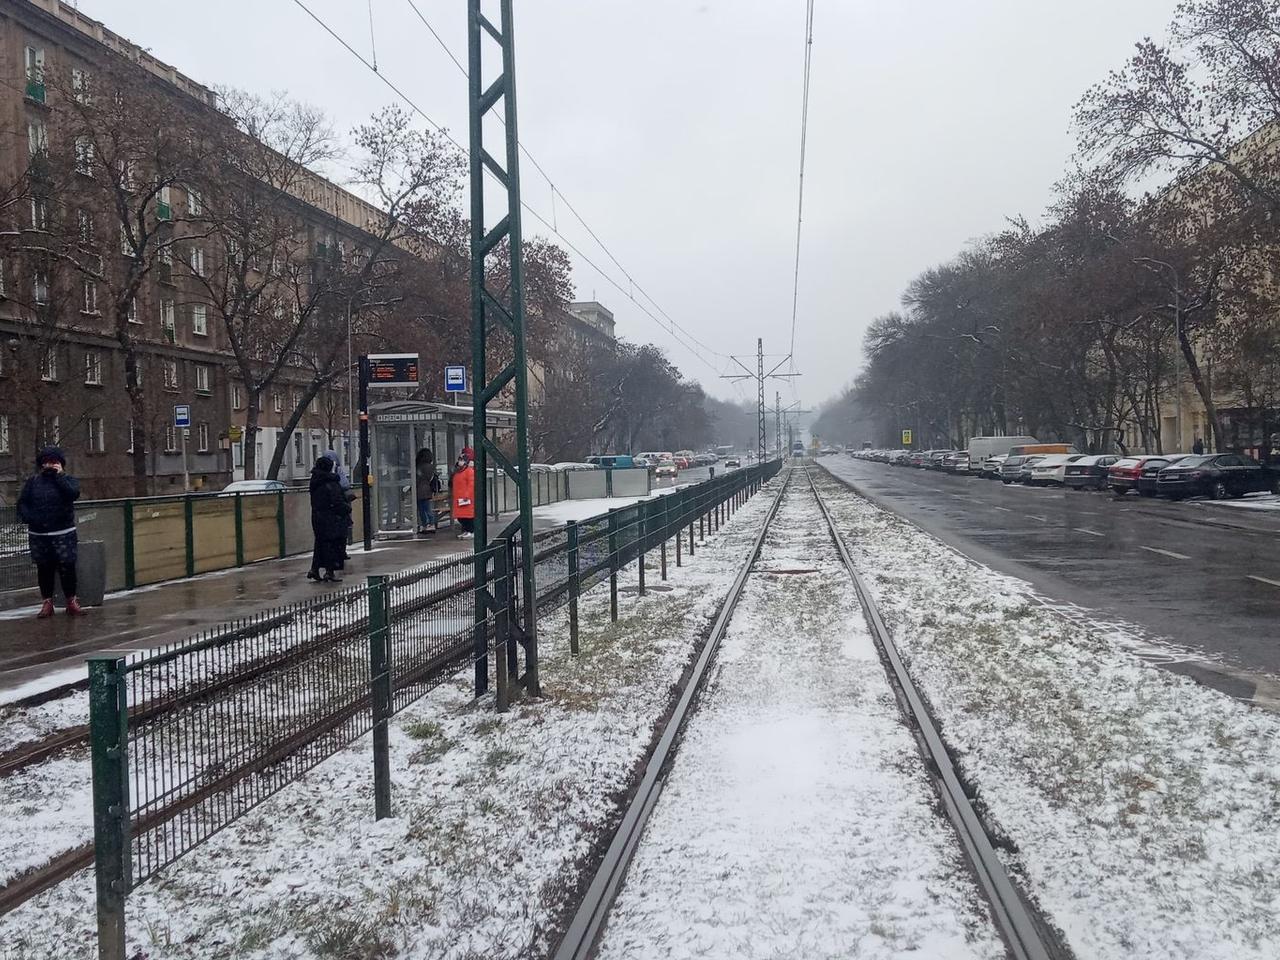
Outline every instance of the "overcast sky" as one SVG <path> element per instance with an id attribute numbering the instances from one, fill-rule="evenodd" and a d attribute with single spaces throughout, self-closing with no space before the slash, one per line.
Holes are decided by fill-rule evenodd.
<path id="1" fill-rule="evenodd" d="M 515 0 L 521 140 L 641 287 L 708 348 L 690 352 L 626 298 L 627 280 L 560 204 L 554 217 L 564 235 L 623 284 L 623 293 L 581 261 L 575 275 L 580 299 L 598 298 L 616 312 L 620 336 L 660 344 L 683 370 L 721 397 L 752 396 L 755 389 L 721 380 L 731 353 L 754 357 L 757 336 L 769 354 L 785 355 L 790 334 L 805 0 Z M 1080 93 L 1123 61 L 1141 36 L 1163 34 L 1177 0 L 817 0 L 796 362 L 798 399 L 812 406 L 837 393 L 859 369 L 861 335 L 871 318 L 894 308 L 912 277 L 1018 214 L 1038 217 L 1071 155 L 1070 110 Z M 260 92 L 281 90 L 325 108 L 344 132 L 395 95 L 289 0 L 80 0 L 79 8 L 204 84 L 230 84 Z M 465 80 L 404 0 L 371 0 L 379 69 L 464 143 L 467 128 Z M 303 0 L 362 54 L 371 58 L 368 0 Z M 418 7 L 465 63 L 465 0 L 416 0 Z M 550 221 L 553 213 L 548 183 L 528 164 L 522 172 L 526 199 Z"/>

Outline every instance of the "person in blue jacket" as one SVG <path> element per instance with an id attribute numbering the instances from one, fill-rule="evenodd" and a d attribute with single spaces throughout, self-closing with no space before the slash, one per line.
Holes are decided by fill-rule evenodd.
<path id="1" fill-rule="evenodd" d="M 66 460 L 63 451 L 54 445 L 40 451 L 36 461 L 37 473 L 26 481 L 17 503 L 17 518 L 28 526 L 30 553 L 36 567 L 42 602 L 38 618 L 48 618 L 54 614 L 53 597 L 56 577 L 60 577 L 69 615 L 80 616 L 84 613 L 77 599 L 77 577 L 76 570 L 78 543 L 74 503 L 80 495 L 79 480 L 66 474 Z"/>

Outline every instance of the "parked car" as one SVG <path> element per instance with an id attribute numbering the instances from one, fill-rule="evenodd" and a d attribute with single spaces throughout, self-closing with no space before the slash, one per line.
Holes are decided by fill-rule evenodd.
<path id="1" fill-rule="evenodd" d="M 969 470 L 970 460 L 970 454 L 966 451 L 959 451 L 944 456 L 941 465 L 941 469 L 945 472 L 956 474 L 967 474 Z"/>
<path id="2" fill-rule="evenodd" d="M 1022 466 L 1029 458 L 1025 456 L 1008 455 L 1001 466 L 1000 478 L 1004 484 L 1011 484 L 1017 482 Z"/>
<path id="3" fill-rule="evenodd" d="M 279 492 L 287 489 L 286 484 L 279 480 L 265 479 L 255 479 L 253 480 L 240 480 L 232 482 L 222 489 L 221 494 L 245 494 Z"/>
<path id="4" fill-rule="evenodd" d="M 1159 496 L 1174 499 L 1200 495 L 1216 499 L 1239 497 L 1252 492 L 1280 492 L 1280 472 L 1270 467 L 1265 467 L 1247 456 L 1229 453 L 1203 456 L 1187 456 L 1159 471 L 1157 488 Z"/>
<path id="5" fill-rule="evenodd" d="M 554 471 L 571 471 L 592 470 L 599 469 L 595 464 L 582 462 L 559 462 L 551 466 Z"/>
<path id="6" fill-rule="evenodd" d="M 1033 486 L 1052 485 L 1062 485 L 1065 480 L 1065 472 L 1068 465 L 1083 457 L 1079 454 L 1050 454 L 1039 458 L 1029 469 L 1029 475 L 1026 482 Z"/>
<path id="7" fill-rule="evenodd" d="M 1037 455 L 1025 457 L 1020 465 L 1016 474 L 1015 481 L 1025 485 L 1030 483 L 1032 468 L 1044 458 L 1044 455 Z"/>
<path id="8" fill-rule="evenodd" d="M 1003 465 L 1008 458 L 1008 454 L 997 454 L 988 457 L 982 461 L 980 468 L 980 475 L 984 478 L 995 479 L 999 479 Z"/>
<path id="9" fill-rule="evenodd" d="M 903 450 L 896 453 L 890 457 L 889 462 L 890 466 L 907 466 L 912 455 L 910 451 Z"/>
<path id="10" fill-rule="evenodd" d="M 1102 490 L 1106 487 L 1108 478 L 1108 468 L 1120 459 L 1115 455 L 1088 455 L 1080 457 L 1067 465 L 1064 473 L 1063 482 L 1064 486 L 1069 488 Z"/>
<path id="11" fill-rule="evenodd" d="M 1187 454 L 1171 454 L 1157 457 L 1145 461 L 1139 475 L 1137 487 L 1140 495 L 1154 498 L 1158 493 L 1158 474 L 1165 468 L 1181 462 L 1191 456 Z"/>
<path id="12" fill-rule="evenodd" d="M 950 450 L 936 450 L 930 452 L 930 456 L 924 466 L 928 469 L 941 471 L 944 459 L 948 456 L 956 453 L 958 451 Z"/>
<path id="13" fill-rule="evenodd" d="M 974 437 L 970 439 L 968 447 L 971 463 L 978 466 L 983 465 L 991 457 L 995 455 L 1008 456 L 1012 447 L 1016 445 L 1033 444 L 1038 442 L 1035 437 L 1025 436 L 1007 436 L 1003 437 Z"/>
<path id="14" fill-rule="evenodd" d="M 1073 454 L 1078 452 L 1072 444 L 1066 443 L 1025 443 L 1012 445 L 1008 452 L 1010 456 L 1052 455 L 1063 454 Z"/>

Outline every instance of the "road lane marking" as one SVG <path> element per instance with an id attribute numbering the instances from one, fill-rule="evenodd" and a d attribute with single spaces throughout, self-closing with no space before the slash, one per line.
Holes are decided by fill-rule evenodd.
<path id="1" fill-rule="evenodd" d="M 1009 508 L 999 506 L 995 506 L 994 509 L 1004 512 L 1014 512 Z"/>
<path id="2" fill-rule="evenodd" d="M 1079 532 L 1096 537 L 1105 537 L 1105 534 L 1101 533 L 1085 528 L 1072 528 L 1077 532 Z"/>
<path id="3" fill-rule="evenodd" d="M 1173 551 L 1145 546 L 1140 545 L 1140 549 L 1171 558 L 1181 560 L 1190 560 L 1190 557 Z"/>
<path id="4" fill-rule="evenodd" d="M 1029 518 L 1037 520 L 1043 523 L 1047 523 L 1049 521 L 1046 517 L 1034 515 L 1027 515 Z"/>
<path id="5" fill-rule="evenodd" d="M 1273 586 L 1280 587 L 1280 581 L 1255 575 L 1249 575 L 1249 579 L 1268 584 Z"/>

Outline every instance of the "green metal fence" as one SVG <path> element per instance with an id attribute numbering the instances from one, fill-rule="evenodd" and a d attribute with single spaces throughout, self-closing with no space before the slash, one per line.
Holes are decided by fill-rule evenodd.
<path id="1" fill-rule="evenodd" d="M 471 660 L 494 660 L 501 705 L 517 644 L 506 625 L 520 598 L 522 543 L 498 540 L 483 551 L 440 561 L 211 629 L 183 643 L 122 658 L 95 658 L 89 662 L 95 865 L 97 878 L 100 958 L 121 960 L 125 957 L 124 903 L 127 893 L 325 759 L 372 730 L 375 817 L 391 815 L 387 720 Z M 781 468 L 775 461 L 540 534 L 531 541 L 538 583 L 537 608 L 543 612 L 569 604 L 572 652 L 577 653 L 578 596 L 608 580 L 616 619 L 620 573 L 637 559 L 639 593 L 646 592 L 644 555 L 659 550 L 661 577 L 666 576 L 669 551 L 679 566 L 687 537 L 689 553 Z M 482 567 L 498 601 L 478 624 L 473 611 L 476 574 Z"/>

